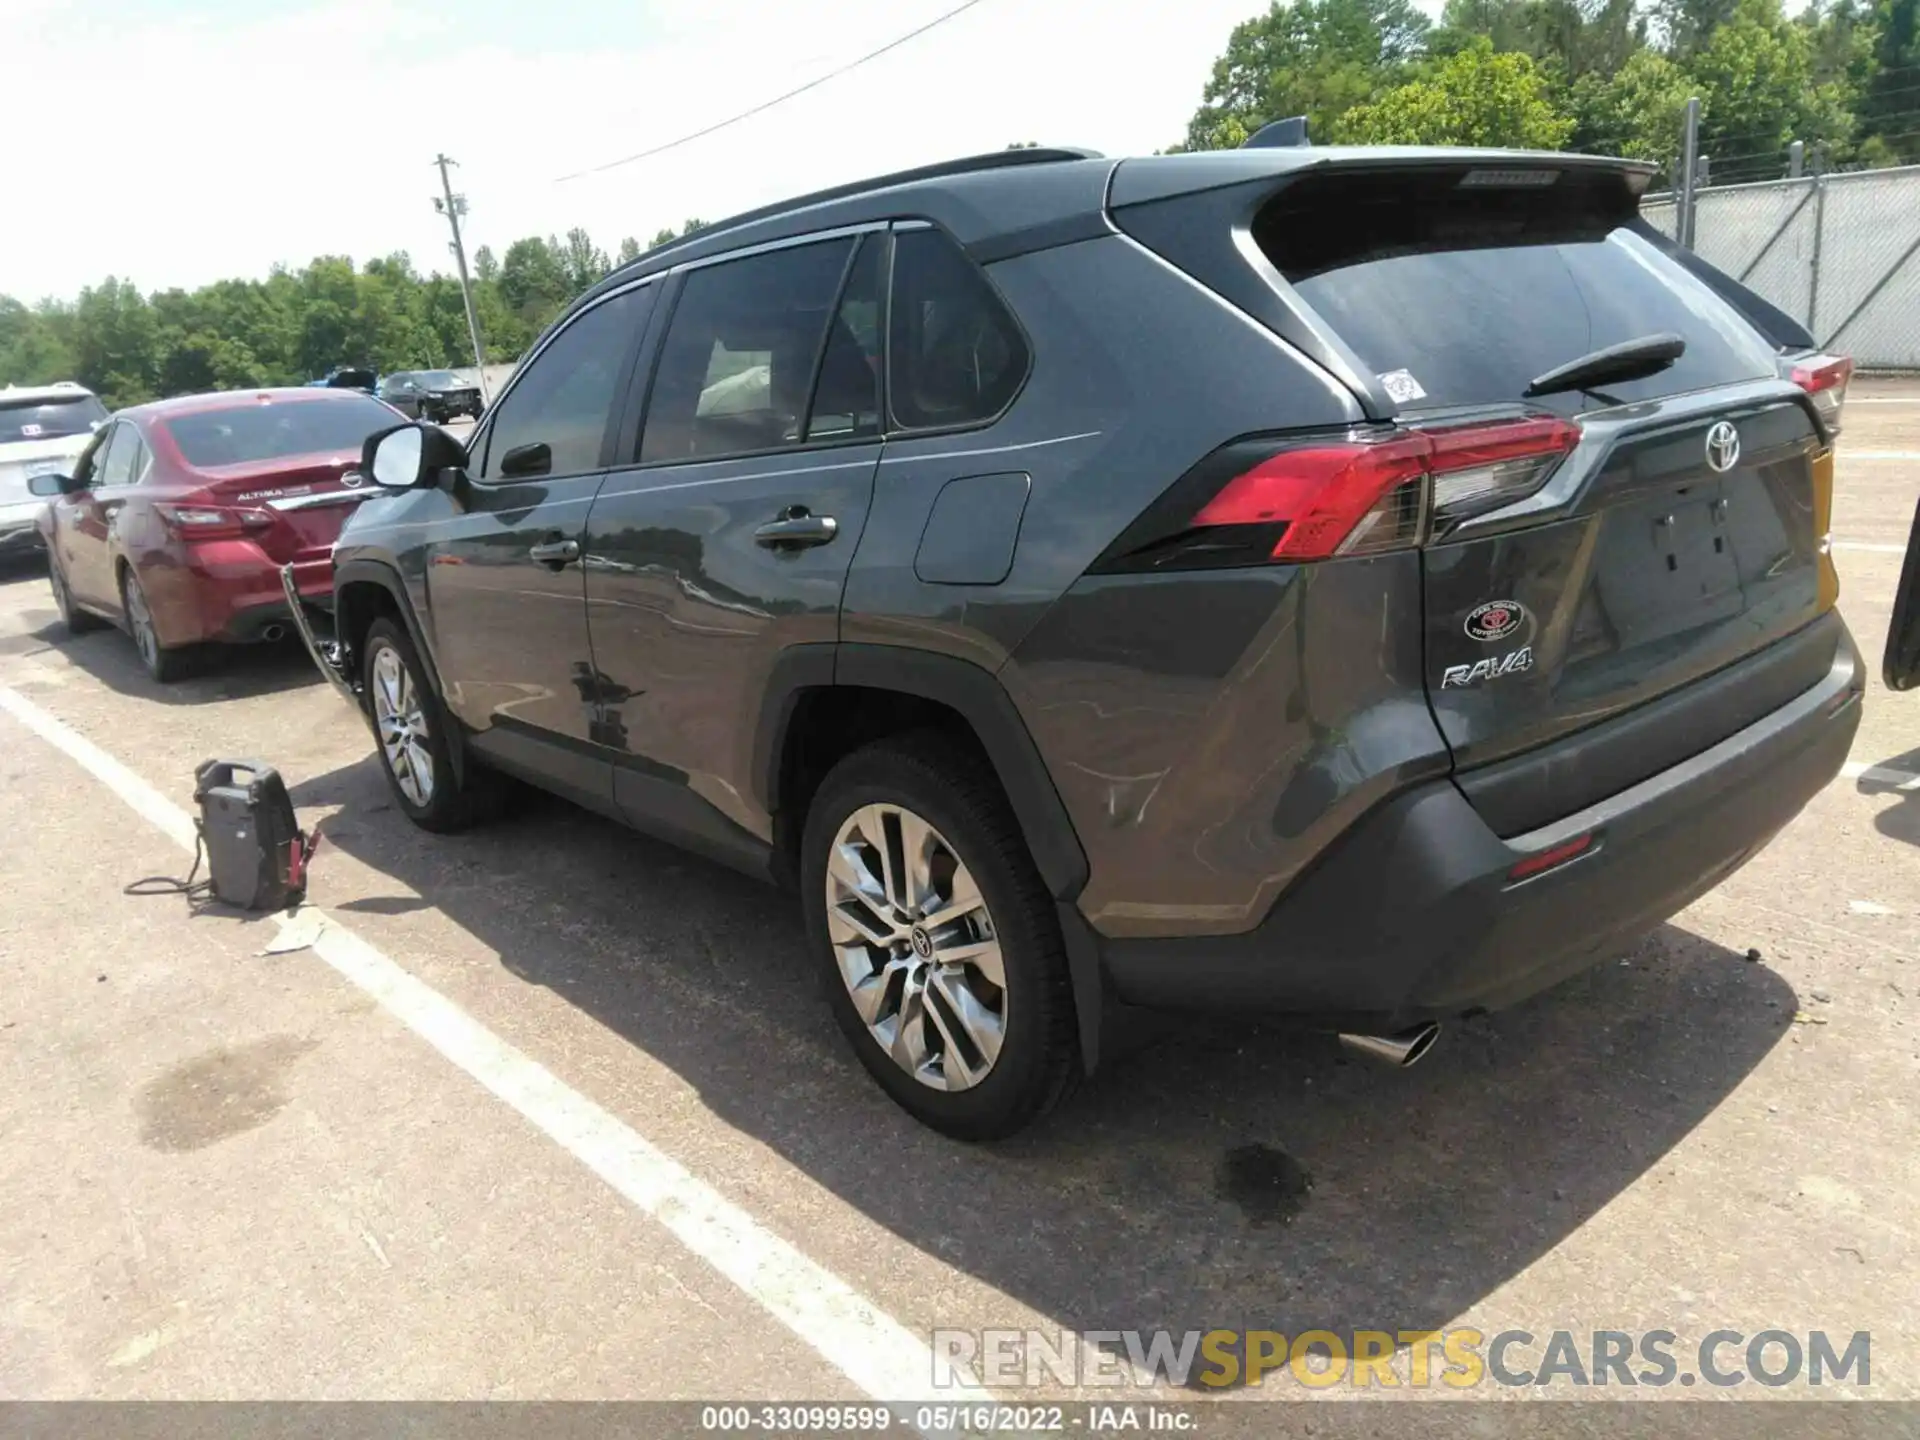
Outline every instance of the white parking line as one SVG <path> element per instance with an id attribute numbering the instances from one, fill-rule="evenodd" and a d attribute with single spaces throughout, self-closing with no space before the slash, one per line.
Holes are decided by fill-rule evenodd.
<path id="1" fill-rule="evenodd" d="M 1900 791 L 1920 790 L 1920 775 L 1900 769 L 1857 762 L 1849 762 L 1842 767 L 1839 778 L 1853 780 L 1865 780 L 1873 783 L 1886 784 Z"/>
<path id="2" fill-rule="evenodd" d="M 1845 402 L 1848 408 L 1857 405 L 1913 405 L 1920 404 L 1920 397 L 1862 397 L 1853 398 Z"/>
<path id="3" fill-rule="evenodd" d="M 1841 449 L 1839 456 L 1840 460 L 1891 461 L 1920 461 L 1920 450 L 1851 450 Z"/>
<path id="4" fill-rule="evenodd" d="M 1898 543 L 1878 542 L 1830 541 L 1830 548 L 1835 551 L 1845 551 L 1890 554 L 1904 554 L 1907 547 Z"/>
<path id="5" fill-rule="evenodd" d="M 329 916 L 312 948 L 321 959 L 654 1220 L 871 1397 L 901 1407 L 900 1421 L 911 1427 L 913 1402 L 970 1402 L 988 1397 L 964 1369 L 956 1373 L 962 1384 L 934 1389 L 931 1349 L 866 1297 L 774 1234 L 603 1108 L 574 1089 Z M 193 817 L 93 742 L 9 687 L 0 686 L 0 708 L 80 765 L 185 851 L 196 849 Z"/>

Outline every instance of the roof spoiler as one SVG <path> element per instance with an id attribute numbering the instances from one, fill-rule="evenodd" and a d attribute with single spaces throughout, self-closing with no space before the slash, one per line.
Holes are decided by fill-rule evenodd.
<path id="1" fill-rule="evenodd" d="M 1301 115 L 1271 122 L 1265 125 L 1242 142 L 1241 148 L 1306 147 L 1310 144 L 1307 129 L 1307 117 Z"/>

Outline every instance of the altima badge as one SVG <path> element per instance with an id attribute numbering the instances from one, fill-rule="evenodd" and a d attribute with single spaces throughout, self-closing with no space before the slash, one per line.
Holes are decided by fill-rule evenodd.
<path id="1" fill-rule="evenodd" d="M 1500 657 L 1483 659 L 1470 665 L 1464 664 L 1449 666 L 1444 670 L 1441 688 L 1461 688 L 1531 669 L 1533 664 L 1532 647 L 1526 646 Z"/>

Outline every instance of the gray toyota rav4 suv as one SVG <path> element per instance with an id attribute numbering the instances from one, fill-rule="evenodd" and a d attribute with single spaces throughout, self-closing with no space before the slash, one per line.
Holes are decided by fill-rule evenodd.
<path id="1" fill-rule="evenodd" d="M 411 424 L 369 441 L 365 467 L 383 492 L 359 507 L 336 546 L 334 633 L 315 658 L 369 718 L 398 806 L 429 831 L 469 824 L 509 774 L 800 892 L 808 938 L 839 1022 L 870 1073 L 912 1115 L 961 1138 L 1003 1136 L 1045 1111 L 1096 1063 L 1109 1005 L 1290 1015 L 1407 1062 L 1449 1017 L 1516 1002 L 1633 941 L 1745 862 L 1841 769 L 1860 718 L 1864 668 L 1839 613 L 1826 542 L 1834 433 L 1850 365 L 1816 353 L 1802 328 L 1641 221 L 1646 166 L 1565 154 L 1298 147 L 1117 160 L 1069 149 L 1015 151 L 881 177 L 747 214 L 641 256 L 586 293 L 536 344 L 470 439 Z"/>

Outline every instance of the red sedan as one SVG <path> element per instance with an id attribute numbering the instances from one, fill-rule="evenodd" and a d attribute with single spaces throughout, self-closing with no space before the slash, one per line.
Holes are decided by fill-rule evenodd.
<path id="1" fill-rule="evenodd" d="M 290 619 L 277 569 L 294 561 L 300 593 L 324 604 L 331 602 L 330 551 L 349 508 L 374 490 L 358 471 L 364 438 L 403 421 L 398 412 L 362 393 L 306 388 L 183 397 L 120 410 L 100 431 L 68 476 L 42 475 L 30 482 L 34 493 L 54 498 L 40 524 L 49 555 L 51 584 L 62 619 L 76 633 L 110 621 L 131 633 L 149 673 L 159 682 L 177 678 L 197 645 L 275 640 L 287 632 Z"/>

